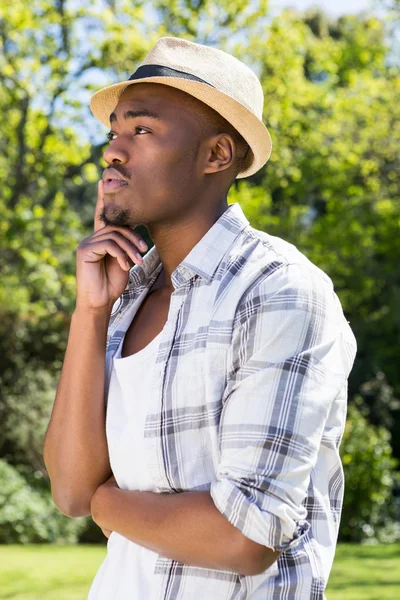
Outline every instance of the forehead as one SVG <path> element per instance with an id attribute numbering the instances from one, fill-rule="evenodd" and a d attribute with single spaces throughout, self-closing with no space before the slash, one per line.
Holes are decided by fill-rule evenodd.
<path id="1" fill-rule="evenodd" d="M 178 118 L 196 119 L 196 105 L 199 101 L 182 91 L 165 85 L 159 84 L 140 83 L 128 86 L 124 91 L 120 97 L 118 103 L 113 112 L 116 114 L 118 119 L 123 115 L 124 111 L 131 109 L 145 109 L 152 110 L 158 114 L 164 120 L 174 120 Z"/>

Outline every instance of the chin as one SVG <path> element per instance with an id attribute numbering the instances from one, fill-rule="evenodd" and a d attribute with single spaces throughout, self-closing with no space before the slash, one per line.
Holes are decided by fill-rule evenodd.
<path id="1" fill-rule="evenodd" d="M 107 226 L 124 227 L 134 228 L 137 224 L 137 221 L 134 214 L 132 210 L 112 204 L 107 204 L 103 209 L 100 217 L 102 222 Z"/>

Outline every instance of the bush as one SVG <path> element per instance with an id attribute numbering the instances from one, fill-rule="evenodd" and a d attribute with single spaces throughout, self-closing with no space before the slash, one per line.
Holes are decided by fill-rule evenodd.
<path id="1" fill-rule="evenodd" d="M 0 417 L 2 424 L 2 430 L 0 438 L 0 458 L 5 460 L 9 464 L 18 467 L 22 464 L 34 471 L 39 471 L 46 474 L 43 458 L 43 440 L 50 418 L 58 379 L 50 371 L 46 371 L 34 364 L 28 365 L 23 377 L 13 378 L 12 369 L 7 378 L 3 376 L 0 380 Z"/>
<path id="2" fill-rule="evenodd" d="M 71 519 L 60 513 L 54 504 L 49 491 L 38 491 L 32 488 L 15 468 L 0 459 L 0 543 L 46 543 L 73 544 L 77 542 L 80 532 L 87 527 L 88 517 Z"/>
<path id="3" fill-rule="evenodd" d="M 390 443 L 390 434 L 384 427 L 380 427 L 369 424 L 366 418 L 362 413 L 362 399 L 358 396 L 349 407 L 346 426 L 340 450 L 345 474 L 345 490 L 340 532 L 340 539 L 344 541 L 359 542 L 368 540 L 373 541 L 388 541 L 388 532 L 393 531 L 392 537 L 398 537 L 398 529 L 393 527 L 396 516 L 395 504 L 393 498 L 393 491 L 396 481 L 396 475 L 395 470 L 397 461 L 392 457 L 392 451 Z"/>

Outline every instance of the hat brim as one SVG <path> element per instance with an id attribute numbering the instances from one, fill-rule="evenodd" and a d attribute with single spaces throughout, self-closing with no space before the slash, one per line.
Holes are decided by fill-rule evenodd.
<path id="1" fill-rule="evenodd" d="M 264 166 L 270 157 L 272 146 L 271 137 L 268 130 L 261 120 L 242 104 L 208 84 L 176 77 L 153 76 L 136 80 L 122 82 L 105 87 L 93 94 L 90 101 L 90 107 L 94 116 L 107 127 L 110 127 L 110 115 L 114 110 L 123 92 L 128 86 L 143 83 L 158 83 L 181 90 L 187 93 L 208 105 L 226 119 L 239 132 L 249 145 L 250 149 L 242 171 L 237 175 L 237 179 L 251 176 Z"/>

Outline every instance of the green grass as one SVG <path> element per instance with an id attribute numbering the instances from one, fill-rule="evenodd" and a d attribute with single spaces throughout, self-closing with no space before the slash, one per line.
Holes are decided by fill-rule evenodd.
<path id="1" fill-rule="evenodd" d="M 89 545 L 62 547 L 46 545 L 0 546 L 0 600 L 85 600 L 96 572 L 106 554 L 106 547 Z M 365 546 L 339 545 L 327 592 L 327 600 L 394 600 L 400 597 L 400 544 L 383 546 Z"/>
<path id="2" fill-rule="evenodd" d="M 106 554 L 106 547 L 101 545 L 95 546 L 88 545 L 72 546 L 30 545 L 22 546 L 11 545 L 13 546 L 0 546 L 0 600 L 83 600 L 87 598 L 89 588 L 97 570 Z"/>
<path id="3" fill-rule="evenodd" d="M 395 600 L 400 599 L 400 544 L 392 545 L 363 546 L 342 544 L 338 546 L 334 563 L 327 590 L 327 600 Z"/>

